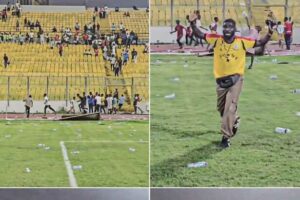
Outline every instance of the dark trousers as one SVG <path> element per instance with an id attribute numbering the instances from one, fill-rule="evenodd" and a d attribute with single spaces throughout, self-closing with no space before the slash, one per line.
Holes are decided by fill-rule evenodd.
<path id="1" fill-rule="evenodd" d="M 183 45 L 180 40 L 181 40 L 182 36 L 180 37 L 178 37 L 177 40 L 176 40 L 180 48 L 182 48 Z"/>
<path id="2" fill-rule="evenodd" d="M 89 113 L 93 113 L 93 104 L 89 104 Z"/>
<path id="3" fill-rule="evenodd" d="M 286 49 L 289 50 L 290 50 L 290 46 L 291 44 L 292 38 L 290 34 L 285 34 L 284 37 L 286 45 Z"/>
<path id="4" fill-rule="evenodd" d="M 105 105 L 101 105 L 100 108 L 100 113 L 102 110 L 104 114 L 106 114 L 105 107 Z"/>
<path id="5" fill-rule="evenodd" d="M 26 105 L 25 104 L 25 109 L 27 118 L 29 118 L 30 112 L 30 107 Z"/>
<path id="6" fill-rule="evenodd" d="M 57 112 L 50 106 L 52 105 L 45 105 L 44 109 L 44 113 L 46 116 L 46 112 L 47 108 L 48 108 L 54 112 L 55 113 Z"/>

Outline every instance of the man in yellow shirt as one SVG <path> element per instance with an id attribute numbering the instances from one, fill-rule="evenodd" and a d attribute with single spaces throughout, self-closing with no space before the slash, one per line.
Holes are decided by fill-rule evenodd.
<path id="1" fill-rule="evenodd" d="M 244 78 L 243 79 L 246 59 L 246 49 L 263 46 L 269 41 L 273 32 L 271 26 L 267 35 L 259 40 L 256 40 L 235 36 L 236 28 L 236 22 L 232 19 L 226 19 L 223 24 L 223 35 L 211 34 L 206 34 L 200 31 L 195 25 L 195 16 L 191 16 L 190 20 L 191 22 L 191 26 L 196 37 L 205 40 L 214 47 L 214 75 L 217 84 L 216 88 L 217 96 L 217 108 L 220 113 L 222 119 L 221 132 L 222 136 L 221 145 L 222 148 L 226 148 L 230 146 L 230 139 L 236 134 L 239 124 L 240 118 L 237 113 L 238 102 L 240 93 L 242 89 Z"/>

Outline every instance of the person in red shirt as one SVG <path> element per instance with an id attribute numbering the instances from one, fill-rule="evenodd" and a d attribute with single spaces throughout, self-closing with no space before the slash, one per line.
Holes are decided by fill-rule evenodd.
<path id="1" fill-rule="evenodd" d="M 292 36 L 293 26 L 293 22 L 291 21 L 291 17 L 289 20 L 286 16 L 284 19 L 284 37 L 286 45 L 287 50 L 290 50 L 290 46 L 292 41 Z"/>
<path id="2" fill-rule="evenodd" d="M 177 24 L 174 31 L 171 31 L 170 34 L 175 33 L 173 32 L 177 32 L 177 40 L 176 40 L 181 50 L 183 48 L 183 44 L 180 42 L 182 41 L 180 41 L 183 36 L 183 30 L 187 30 L 186 29 L 184 26 L 180 25 L 180 20 L 176 20 L 176 24 Z"/>
<path id="3" fill-rule="evenodd" d="M 186 29 L 186 36 L 185 37 L 186 41 L 186 45 L 191 45 L 193 40 L 194 41 L 195 41 L 193 37 L 193 33 L 191 28 L 189 25 Z"/>

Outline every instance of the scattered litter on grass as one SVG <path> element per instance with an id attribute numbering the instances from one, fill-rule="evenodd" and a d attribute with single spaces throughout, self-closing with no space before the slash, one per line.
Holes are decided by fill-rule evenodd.
<path id="1" fill-rule="evenodd" d="M 82 166 L 80 165 L 76 165 L 72 167 L 74 171 L 75 170 L 82 170 Z"/>
<path id="2" fill-rule="evenodd" d="M 165 99 L 174 99 L 175 97 L 175 93 L 171 93 L 173 94 L 167 95 L 166 94 Z"/>
<path id="3" fill-rule="evenodd" d="M 300 116 L 300 112 L 297 112 L 296 115 L 299 116 Z"/>
<path id="4" fill-rule="evenodd" d="M 174 64 L 178 63 L 176 62 L 178 61 L 172 61 L 169 63 Z"/>
<path id="5" fill-rule="evenodd" d="M 47 151 L 51 149 L 49 146 L 45 146 L 44 149 L 45 150 Z"/>
<path id="6" fill-rule="evenodd" d="M 161 95 L 160 94 L 156 94 L 156 97 L 160 97 Z"/>
<path id="7" fill-rule="evenodd" d="M 129 150 L 131 152 L 135 152 L 137 150 L 134 148 L 130 147 Z"/>
<path id="8" fill-rule="evenodd" d="M 22 128 L 21 130 L 20 128 L 19 132 L 23 132 Z"/>
<path id="9" fill-rule="evenodd" d="M 100 121 L 96 123 L 99 125 L 103 125 L 104 124 Z"/>
<path id="10" fill-rule="evenodd" d="M 4 136 L 6 137 L 4 138 L 11 138 L 11 135 L 9 134 Z"/>
<path id="11" fill-rule="evenodd" d="M 113 126 L 108 126 L 108 129 L 111 129 L 112 127 Z"/>
<path id="12" fill-rule="evenodd" d="M 25 168 L 25 172 L 28 173 L 32 172 L 31 171 L 31 169 L 29 168 Z"/>
<path id="13" fill-rule="evenodd" d="M 133 128 L 133 132 L 136 132 L 138 130 L 134 129 Z"/>
<path id="14" fill-rule="evenodd" d="M 37 146 L 40 148 L 47 146 L 44 144 L 39 144 Z"/>
<path id="15" fill-rule="evenodd" d="M 180 81 L 180 78 L 179 77 L 175 77 L 172 79 L 175 83 L 176 82 Z"/>
<path id="16" fill-rule="evenodd" d="M 54 132 L 58 130 L 57 129 L 53 129 Z"/>
<path id="17" fill-rule="evenodd" d="M 71 152 L 73 155 L 78 155 L 80 152 L 81 151 L 75 150 Z"/>
<path id="18" fill-rule="evenodd" d="M 187 64 L 184 64 L 183 67 L 186 68 L 190 65 Z"/>
<path id="19" fill-rule="evenodd" d="M 277 127 L 275 129 L 275 133 L 284 134 L 290 133 L 291 131 L 291 130 L 287 128 Z"/>
<path id="20" fill-rule="evenodd" d="M 190 168 L 201 168 L 209 166 L 208 165 L 208 163 L 204 161 L 199 161 L 201 162 L 191 163 L 187 164 L 187 167 Z"/>
<path id="21" fill-rule="evenodd" d="M 270 75 L 269 79 L 273 80 L 277 80 L 278 79 L 277 75 Z"/>
<path id="22" fill-rule="evenodd" d="M 273 59 L 272 60 L 273 63 L 277 63 L 277 59 L 275 58 Z"/>

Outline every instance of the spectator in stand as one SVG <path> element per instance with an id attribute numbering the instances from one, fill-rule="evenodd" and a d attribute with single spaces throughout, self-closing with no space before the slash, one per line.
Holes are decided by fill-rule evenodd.
<path id="1" fill-rule="evenodd" d="M 57 31 L 57 30 L 56 26 L 53 26 L 52 31 L 52 32 L 56 33 Z"/>
<path id="2" fill-rule="evenodd" d="M 116 27 L 114 23 L 112 23 L 111 27 L 111 31 L 113 35 L 114 34 L 116 29 Z"/>
<path id="3" fill-rule="evenodd" d="M 120 22 L 119 27 L 120 32 L 124 31 L 125 29 L 125 28 L 122 22 Z"/>
<path id="4" fill-rule="evenodd" d="M 117 88 L 116 87 L 113 95 L 114 98 L 115 96 L 118 100 L 119 96 L 119 92 Z"/>
<path id="5" fill-rule="evenodd" d="M 123 61 L 122 66 L 127 65 L 129 58 L 128 50 L 125 50 L 123 53 Z"/>
<path id="6" fill-rule="evenodd" d="M 119 62 L 115 62 L 114 69 L 114 73 L 116 77 L 119 77 L 120 69 Z"/>
<path id="7" fill-rule="evenodd" d="M 58 46 L 59 50 L 59 54 L 61 58 L 63 55 L 63 44 L 61 42 Z"/>
<path id="8" fill-rule="evenodd" d="M 4 68 L 6 69 L 7 67 L 10 63 L 10 62 L 8 57 L 5 53 L 3 59 Z"/>
<path id="9" fill-rule="evenodd" d="M 101 24 L 97 23 L 96 28 L 97 33 L 100 34 L 100 25 Z"/>
<path id="10" fill-rule="evenodd" d="M 16 23 L 16 31 L 20 31 L 20 27 L 19 20 L 17 20 Z"/>
<path id="11" fill-rule="evenodd" d="M 149 48 L 147 42 L 146 44 L 145 42 L 144 47 L 143 53 L 148 53 L 149 52 Z"/>
<path id="12" fill-rule="evenodd" d="M 135 49 L 134 47 L 132 53 L 131 51 L 132 59 L 132 63 L 133 61 L 136 65 L 137 61 L 137 57 L 138 53 Z"/>

